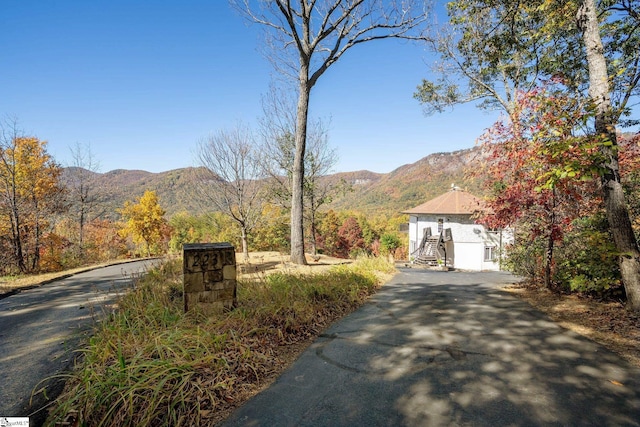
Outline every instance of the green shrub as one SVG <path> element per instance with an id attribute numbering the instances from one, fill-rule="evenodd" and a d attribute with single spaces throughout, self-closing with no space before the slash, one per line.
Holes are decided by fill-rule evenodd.
<path id="1" fill-rule="evenodd" d="M 576 220 L 572 231 L 566 234 L 561 245 L 557 249 L 557 267 L 553 279 L 561 286 L 572 291 L 589 292 L 602 292 L 620 284 L 620 275 L 616 249 L 608 229 L 606 218 L 602 214 Z"/>
<path id="2" fill-rule="evenodd" d="M 545 241 L 540 237 L 530 241 L 525 237 L 516 236 L 515 243 L 506 249 L 506 256 L 503 264 L 505 268 L 515 274 L 534 281 L 543 276 L 543 262 L 545 251 Z"/>
<path id="3" fill-rule="evenodd" d="M 393 254 L 397 248 L 401 246 L 401 241 L 399 237 L 395 234 L 390 233 L 386 233 L 381 236 L 380 241 L 381 248 L 383 254 Z"/>
<path id="4" fill-rule="evenodd" d="M 585 292 L 596 292 L 600 293 L 620 286 L 620 275 L 617 260 L 617 253 L 608 229 L 607 221 L 603 214 L 598 214 L 593 216 L 581 218 L 573 221 L 569 231 L 564 234 L 562 241 L 557 243 L 554 250 L 552 278 L 553 284 L 568 291 Z M 546 246 L 546 238 L 538 237 L 532 241 L 526 236 L 517 236 L 515 244 L 508 248 L 505 264 L 506 268 L 514 273 L 535 281 L 540 280 L 543 276 L 544 261 Z"/>

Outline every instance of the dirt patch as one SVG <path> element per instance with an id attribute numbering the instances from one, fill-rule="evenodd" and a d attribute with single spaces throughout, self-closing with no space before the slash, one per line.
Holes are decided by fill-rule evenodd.
<path id="1" fill-rule="evenodd" d="M 254 274 L 267 274 L 279 271 L 288 273 L 313 274 L 325 271 L 335 265 L 344 264 L 350 264 L 352 260 L 331 257 L 324 255 L 314 255 L 306 254 L 307 265 L 299 265 L 295 264 L 290 261 L 290 255 L 272 251 L 266 251 L 262 252 L 251 252 L 246 260 L 241 252 L 236 254 L 236 261 L 238 268 L 239 277 L 251 278 Z"/>
<path id="2" fill-rule="evenodd" d="M 589 338 L 621 356 L 633 365 L 640 368 L 640 315 L 627 311 L 621 302 L 603 301 L 590 297 L 573 294 L 569 295 L 555 293 L 543 287 L 527 284 L 518 284 L 506 287 L 505 290 L 528 302 L 533 307 L 545 313 L 553 320 L 563 327 Z"/>

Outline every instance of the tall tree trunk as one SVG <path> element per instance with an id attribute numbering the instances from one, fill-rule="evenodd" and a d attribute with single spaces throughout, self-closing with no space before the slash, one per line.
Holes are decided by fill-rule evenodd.
<path id="1" fill-rule="evenodd" d="M 616 125 L 611 106 L 607 66 L 599 30 L 595 0 L 583 0 L 577 16 L 579 28 L 581 29 L 586 50 L 589 73 L 589 94 L 596 107 L 595 127 L 598 137 L 611 143 L 607 145 L 602 144 L 600 150 L 605 159 L 601 165 L 604 171 L 601 178 L 601 182 L 607 218 L 616 248 L 619 254 L 619 262 L 622 280 L 626 291 L 628 308 L 634 311 L 640 311 L 640 253 L 637 241 L 634 234 L 620 179 L 617 149 Z"/>
<path id="2" fill-rule="evenodd" d="M 306 141 L 309 101 L 311 88 L 308 76 L 308 64 L 302 64 L 299 76 L 299 96 L 297 108 L 297 116 L 295 142 L 295 152 L 293 168 L 292 187 L 291 228 L 291 261 L 296 264 L 303 265 L 307 265 L 304 249 L 304 226 L 303 222 L 304 206 L 304 158 L 306 146 Z"/>
<path id="3" fill-rule="evenodd" d="M 243 223 L 241 226 L 241 235 L 242 247 L 243 255 L 245 262 L 250 259 L 249 258 L 248 244 L 247 233 L 247 228 Z"/>

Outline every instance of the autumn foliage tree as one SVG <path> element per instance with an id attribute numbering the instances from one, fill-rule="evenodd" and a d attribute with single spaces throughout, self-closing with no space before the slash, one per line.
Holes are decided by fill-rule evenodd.
<path id="1" fill-rule="evenodd" d="M 288 252 L 290 239 L 289 237 L 290 229 L 288 222 L 289 218 L 285 209 L 279 206 L 271 204 L 265 204 L 262 209 L 261 218 L 256 227 L 252 236 L 252 247 L 258 251 L 273 251 Z"/>
<path id="2" fill-rule="evenodd" d="M 228 242 L 236 247 L 240 247 L 241 243 L 240 239 L 241 233 L 239 226 L 230 216 L 220 212 L 211 212 L 200 215 L 193 215 L 186 212 L 180 212 L 171 217 L 169 222 L 172 232 L 169 247 L 172 251 L 182 253 L 184 243 L 223 242 Z"/>
<path id="3" fill-rule="evenodd" d="M 316 239 L 319 249 L 321 249 L 323 253 L 332 256 L 339 254 L 344 253 L 341 239 L 339 238 L 338 231 L 342 225 L 342 221 L 336 212 L 332 210 L 323 213 L 318 227 Z"/>
<path id="4" fill-rule="evenodd" d="M 620 152 L 619 158 L 621 179 L 628 199 L 631 217 L 633 221 L 633 228 L 640 241 L 640 134 L 634 135 L 624 135 L 619 138 Z"/>
<path id="5" fill-rule="evenodd" d="M 50 220 L 53 214 L 61 210 L 62 190 L 59 180 L 61 169 L 48 153 L 46 149 L 47 143 L 36 138 L 23 136 L 18 132 L 15 126 L 7 126 L 2 129 L 0 144 L 0 225 L 2 244 L 6 258 L 3 264 L 7 267 L 14 266 L 21 272 L 38 271 L 42 246 L 42 238 L 51 225 Z"/>
<path id="6" fill-rule="evenodd" d="M 120 212 L 125 222 L 121 230 L 121 235 L 130 235 L 135 243 L 144 244 L 148 256 L 151 256 L 152 250 L 157 253 L 159 242 L 160 244 L 167 227 L 167 220 L 164 218 L 165 212 L 161 207 L 156 192 L 147 190 L 139 199 L 137 203 L 126 202 Z"/>
<path id="7" fill-rule="evenodd" d="M 345 219 L 345 220 L 338 230 L 338 236 L 341 241 L 341 245 L 343 252 L 340 254 L 345 258 L 355 254 L 360 251 L 365 251 L 366 247 L 361 227 L 355 217 L 351 216 Z"/>
<path id="8" fill-rule="evenodd" d="M 126 255 L 127 251 L 126 238 L 121 235 L 120 230 L 117 223 L 106 219 L 95 219 L 85 224 L 86 260 L 92 262 L 116 259 Z"/>
<path id="9" fill-rule="evenodd" d="M 370 253 L 370 245 L 367 244 L 363 234 L 363 230 L 357 218 L 352 213 L 346 212 L 338 213 L 330 209 L 328 212 L 322 214 L 322 218 L 317 229 L 317 239 L 319 247 L 323 253 L 332 256 L 343 258 L 348 258 L 362 252 Z"/>
<path id="10" fill-rule="evenodd" d="M 597 175 L 594 158 L 599 155 L 597 141 L 579 132 L 590 115 L 578 98 L 569 96 L 552 83 L 545 87 L 518 94 L 510 121 L 496 123 L 481 139 L 488 158 L 487 167 L 478 174 L 486 178 L 485 184 L 492 194 L 489 204 L 491 211 L 482 220 L 491 228 L 502 228 L 519 224 L 518 228 L 527 230 L 529 238 L 533 240 L 542 237 L 546 242 L 544 258 L 544 280 L 546 287 L 551 285 L 554 246 L 572 226 L 572 221 L 582 215 L 593 212 L 600 202 L 593 195 L 595 191 L 594 179 Z"/>
<path id="11" fill-rule="evenodd" d="M 565 79 L 568 91 L 579 96 L 588 96 L 593 106 L 592 134 L 599 140 L 598 149 L 601 155 L 594 164 L 599 170 L 600 188 L 609 228 L 619 256 L 619 267 L 627 295 L 627 304 L 630 309 L 640 312 L 640 251 L 633 229 L 619 171 L 617 127 L 637 124 L 637 120 L 627 120 L 640 92 L 640 63 L 636 49 L 640 40 L 640 15 L 636 1 L 618 0 L 597 2 L 593 0 L 560 1 L 542 0 L 515 2 L 508 0 L 456 0 L 448 3 L 450 18 L 449 24 L 457 30 L 456 34 L 436 43 L 438 52 L 448 67 L 441 70 L 443 78 L 437 81 L 424 81 L 416 96 L 433 111 L 464 102 L 482 100 L 481 106 L 499 107 L 512 116 L 514 96 L 520 90 L 527 91 L 537 85 L 540 79 L 561 76 Z M 456 81 L 457 76 L 468 83 L 468 90 L 460 90 Z"/>

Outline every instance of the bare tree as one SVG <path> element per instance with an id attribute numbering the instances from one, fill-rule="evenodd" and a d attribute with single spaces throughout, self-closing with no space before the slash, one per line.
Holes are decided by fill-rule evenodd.
<path id="1" fill-rule="evenodd" d="M 294 2 L 287 0 L 276 0 L 259 3 L 260 7 L 253 8 L 251 0 L 229 0 L 233 5 L 252 21 L 265 26 L 270 58 L 278 70 L 294 77 L 298 85 L 298 97 L 296 113 L 295 142 L 292 181 L 291 234 L 291 261 L 298 264 L 305 264 L 303 212 L 304 200 L 304 163 L 307 139 L 307 129 L 310 93 L 320 77 L 349 50 L 356 45 L 376 40 L 393 38 L 414 39 L 421 38 L 420 30 L 427 17 L 424 1 L 414 0 L 301 0 Z"/>
<path id="2" fill-rule="evenodd" d="M 271 198 L 277 203 L 287 209 L 291 209 L 293 168 L 295 148 L 296 103 L 290 91 L 272 85 L 268 94 L 263 99 L 263 116 L 261 122 L 264 142 L 262 159 L 265 172 L 270 178 L 270 188 Z M 345 188 L 346 184 L 329 180 L 325 178 L 337 162 L 338 158 L 336 149 L 330 146 L 328 141 L 328 127 L 325 121 L 313 118 L 308 125 L 307 140 L 304 163 L 303 193 L 304 203 L 304 216 L 309 232 L 308 239 L 311 245 L 311 252 L 316 255 L 317 214 L 321 206 L 330 202 L 333 196 Z"/>
<path id="3" fill-rule="evenodd" d="M 241 232 L 242 248 L 245 260 L 249 258 L 248 249 L 248 234 L 259 220 L 262 208 L 262 185 L 260 181 L 262 174 L 255 146 L 255 140 L 249 128 L 238 124 L 234 129 L 218 131 L 207 140 L 199 144 L 197 154 L 197 160 L 201 168 L 194 169 L 196 190 L 204 202 L 212 204 L 216 209 L 232 218 L 239 225 Z"/>
<path id="4" fill-rule="evenodd" d="M 84 144 L 76 143 L 75 147 L 70 147 L 72 159 L 70 167 L 66 168 L 68 199 L 74 212 L 77 217 L 78 225 L 78 241 L 81 251 L 84 243 L 84 228 L 87 222 L 92 220 L 91 216 L 95 213 L 96 208 L 101 200 L 100 192 L 92 178 L 99 171 L 100 165 L 93 155 L 90 144 Z"/>
<path id="5" fill-rule="evenodd" d="M 310 232 L 309 241 L 311 244 L 311 252 L 315 255 L 317 252 L 316 238 L 317 234 L 317 215 L 320 207 L 330 202 L 337 193 L 346 191 L 347 187 L 346 181 L 342 180 L 337 182 L 329 180 L 326 176 L 330 170 L 336 163 L 338 158 L 335 149 L 328 146 L 328 140 L 325 136 L 314 140 L 309 146 L 306 153 L 304 189 L 305 211 L 305 217 L 308 223 Z"/>
<path id="6" fill-rule="evenodd" d="M 268 91 L 262 98 L 262 106 L 263 114 L 259 120 L 264 154 L 261 159 L 261 163 L 264 173 L 269 179 L 269 198 L 279 205 L 289 210 L 291 209 L 291 194 L 293 167 L 295 148 L 295 130 L 296 118 L 295 99 L 292 92 L 285 87 L 272 83 Z"/>

